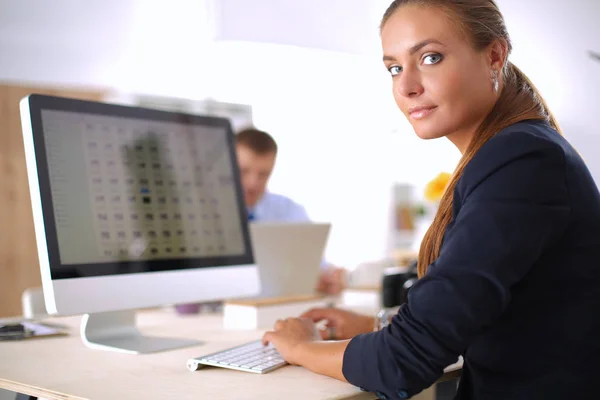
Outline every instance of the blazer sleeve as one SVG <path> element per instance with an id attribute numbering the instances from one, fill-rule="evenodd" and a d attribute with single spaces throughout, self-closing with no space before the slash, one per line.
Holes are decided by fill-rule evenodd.
<path id="1" fill-rule="evenodd" d="M 497 320 L 511 300 L 511 287 L 521 280 L 544 251 L 556 241 L 566 229 L 570 212 L 567 189 L 564 152 L 558 144 L 523 132 L 514 132 L 490 140 L 469 163 L 455 192 L 455 202 L 459 199 L 461 206 L 447 230 L 439 257 L 430 266 L 427 274 L 412 287 L 407 304 L 403 305 L 388 327 L 382 331 L 357 336 L 351 340 L 345 352 L 343 362 L 343 374 L 349 382 L 369 391 L 385 393 L 391 398 L 407 398 L 432 385 L 442 374 L 445 367 L 455 362 L 474 338 Z"/>

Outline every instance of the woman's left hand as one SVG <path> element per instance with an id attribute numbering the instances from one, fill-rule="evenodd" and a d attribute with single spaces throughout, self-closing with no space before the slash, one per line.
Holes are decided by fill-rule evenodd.
<path id="1" fill-rule="evenodd" d="M 300 364 L 298 355 L 302 345 L 315 341 L 322 340 L 316 325 L 311 320 L 303 318 L 288 318 L 284 320 L 278 320 L 275 325 L 274 330 L 265 333 L 262 339 L 264 344 L 272 343 L 277 349 L 281 355 L 288 363 L 298 365 Z"/>

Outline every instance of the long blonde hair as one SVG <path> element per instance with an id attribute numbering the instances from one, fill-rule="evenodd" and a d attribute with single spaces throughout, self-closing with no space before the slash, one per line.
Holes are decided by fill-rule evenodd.
<path id="1" fill-rule="evenodd" d="M 419 278 L 426 274 L 428 268 L 439 256 L 444 234 L 452 218 L 452 208 L 455 186 L 463 174 L 465 167 L 484 144 L 497 133 L 508 126 L 524 120 L 545 120 L 560 133 L 560 127 L 537 89 L 524 73 L 510 61 L 503 66 L 503 88 L 493 108 L 478 128 L 474 137 L 458 164 L 440 202 L 436 215 L 421 244 L 418 259 L 418 268 Z M 497 40 L 505 40 L 510 54 L 512 46 L 502 14 L 493 0 L 394 0 L 387 9 L 381 21 L 382 28 L 391 16 L 401 7 L 409 4 L 436 7 L 448 12 L 467 36 L 475 50 L 481 51 Z"/>

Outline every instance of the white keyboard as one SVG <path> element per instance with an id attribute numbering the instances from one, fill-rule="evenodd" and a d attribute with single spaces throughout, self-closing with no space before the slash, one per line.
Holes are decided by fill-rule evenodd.
<path id="1" fill-rule="evenodd" d="M 242 345 L 204 356 L 188 359 L 187 366 L 190 371 L 195 371 L 205 366 L 210 366 L 227 368 L 237 370 L 262 374 L 270 372 L 287 364 L 272 344 L 264 346 L 260 340 Z"/>

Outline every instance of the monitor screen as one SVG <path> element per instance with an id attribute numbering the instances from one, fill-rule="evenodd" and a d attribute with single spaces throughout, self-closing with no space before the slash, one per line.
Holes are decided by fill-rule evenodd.
<path id="1" fill-rule="evenodd" d="M 35 149 L 52 278 L 56 279 L 246 264 L 251 264 L 253 260 L 231 129 L 228 120 L 138 108 L 45 97 L 30 100 L 41 102 L 35 109 L 40 113 L 32 116 Z"/>

